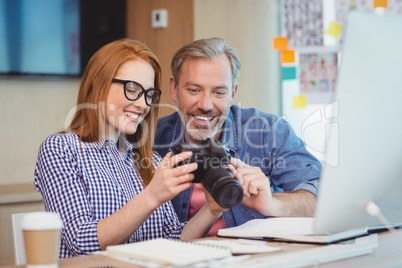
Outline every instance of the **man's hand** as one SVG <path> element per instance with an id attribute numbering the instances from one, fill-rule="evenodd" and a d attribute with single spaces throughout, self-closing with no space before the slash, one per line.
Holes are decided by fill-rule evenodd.
<path id="1" fill-rule="evenodd" d="M 265 216 L 299 217 L 313 217 L 316 203 L 316 196 L 307 190 L 297 190 L 289 192 L 279 192 L 271 193 L 271 189 L 269 180 L 261 170 L 260 168 L 250 166 L 238 159 L 232 158 L 229 168 L 242 185 L 244 192 L 244 196 L 241 204 L 248 208 L 257 212 Z"/>
<path id="2" fill-rule="evenodd" d="M 246 164 L 240 160 L 232 157 L 231 161 L 231 165 L 229 165 L 229 169 L 235 176 L 241 184 L 244 192 L 244 196 L 241 204 L 248 208 L 260 213 L 261 214 L 266 216 L 270 216 L 274 215 L 274 207 L 270 184 L 269 180 L 261 170 L 260 168 L 251 166 Z"/>

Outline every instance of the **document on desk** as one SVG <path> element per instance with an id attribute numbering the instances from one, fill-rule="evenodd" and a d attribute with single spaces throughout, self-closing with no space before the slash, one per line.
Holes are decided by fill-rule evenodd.
<path id="1" fill-rule="evenodd" d="M 268 245 L 266 241 L 261 241 L 242 239 L 233 239 L 217 240 L 213 240 L 207 239 L 209 240 L 201 240 L 196 242 L 199 243 L 209 245 L 214 245 L 226 247 L 230 249 L 232 254 L 248 254 L 265 253 L 279 251 L 282 249 L 278 246 L 274 246 Z"/>
<path id="2" fill-rule="evenodd" d="M 229 265 L 220 266 L 219 268 L 241 268 L 245 267 L 252 268 L 262 267 L 279 268 L 293 268 L 298 267 L 313 266 L 321 264 L 364 255 L 371 254 L 378 245 L 378 238 L 376 233 L 368 236 L 357 238 L 354 243 L 348 244 L 349 243 L 341 244 L 324 245 L 306 249 L 263 257 L 250 259 L 239 263 L 232 263 Z M 342 267 L 341 263 L 340 267 Z"/>
<path id="3" fill-rule="evenodd" d="M 226 247 L 215 245 L 207 245 L 194 242 L 185 242 L 160 238 L 136 243 L 110 246 L 106 247 L 107 255 L 111 257 L 131 259 L 144 262 L 157 263 L 160 265 L 169 266 L 187 266 L 196 263 L 220 259 L 232 256 L 230 249 Z"/>
<path id="4" fill-rule="evenodd" d="M 342 232 L 326 234 L 315 234 L 313 228 L 314 222 L 314 218 L 306 217 L 276 217 L 278 218 L 257 219 L 251 220 L 239 226 L 218 230 L 218 236 L 222 237 L 241 238 L 258 239 L 270 241 L 294 242 L 303 243 L 327 244 L 362 236 L 369 234 L 369 228 L 360 228 L 347 230 Z"/>

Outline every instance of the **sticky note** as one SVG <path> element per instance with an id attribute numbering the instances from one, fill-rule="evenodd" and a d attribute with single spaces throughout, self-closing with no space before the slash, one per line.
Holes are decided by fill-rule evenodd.
<path id="1" fill-rule="evenodd" d="M 284 63 L 295 63 L 295 51 L 293 50 L 282 50 L 281 53 L 281 61 L 282 65 Z"/>
<path id="2" fill-rule="evenodd" d="M 388 6 L 388 0 L 374 0 L 373 4 L 374 6 L 374 8 L 387 8 Z"/>
<path id="3" fill-rule="evenodd" d="M 335 22 L 332 22 L 326 32 L 327 33 L 337 38 L 339 38 L 340 34 L 342 30 L 342 25 L 339 24 Z"/>
<path id="4" fill-rule="evenodd" d="M 293 108 L 305 108 L 307 104 L 307 96 L 305 95 L 301 95 L 297 96 L 294 96 L 293 99 Z"/>
<path id="5" fill-rule="evenodd" d="M 296 67 L 282 67 L 282 79 L 285 80 L 292 80 L 296 79 Z"/>
<path id="6" fill-rule="evenodd" d="M 273 49 L 278 50 L 287 50 L 288 42 L 287 38 L 279 36 L 280 37 L 273 38 L 272 43 L 273 41 Z"/>

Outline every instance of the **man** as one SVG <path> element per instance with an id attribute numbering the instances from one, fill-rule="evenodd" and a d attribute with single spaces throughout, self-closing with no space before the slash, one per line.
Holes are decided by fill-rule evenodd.
<path id="1" fill-rule="evenodd" d="M 237 53 L 220 38 L 198 40 L 178 50 L 174 56 L 171 65 L 173 76 L 170 80 L 170 92 L 172 98 L 177 104 L 180 111 L 159 119 L 157 128 L 154 148 L 163 156 L 178 142 L 188 142 L 197 143 L 207 138 L 217 139 L 229 149 L 232 157 L 232 163 L 236 169 L 233 173 L 239 173 L 245 196 L 240 204 L 224 212 L 221 219 L 211 229 L 210 235 L 215 235 L 218 229 L 242 224 L 250 219 L 274 216 L 313 216 L 318 188 L 321 165 L 317 159 L 307 152 L 302 141 L 297 137 L 288 123 L 276 116 L 251 109 L 243 109 L 234 104 L 238 88 L 237 81 L 241 64 Z M 192 217 L 202 206 L 206 199 L 197 187 L 193 187 L 176 196 L 172 202 L 181 221 L 185 221 Z M 270 190 L 279 188 L 283 190 L 274 192 Z"/>

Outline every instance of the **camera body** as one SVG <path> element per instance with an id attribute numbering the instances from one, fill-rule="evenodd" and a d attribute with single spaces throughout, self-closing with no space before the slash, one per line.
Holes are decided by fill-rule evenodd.
<path id="1" fill-rule="evenodd" d="M 189 158 L 177 164 L 179 166 L 184 164 L 196 162 L 198 165 L 197 169 L 192 173 L 195 175 L 193 182 L 198 183 L 202 182 L 206 189 L 220 206 L 224 208 L 230 208 L 236 206 L 243 199 L 243 190 L 240 184 L 234 176 L 228 169 L 227 166 L 230 162 L 230 155 L 227 149 L 217 140 L 212 140 L 208 138 L 197 144 L 191 143 L 179 143 L 173 146 L 172 155 L 178 154 L 185 151 L 190 151 L 194 154 Z"/>

